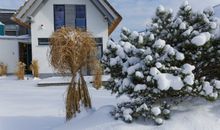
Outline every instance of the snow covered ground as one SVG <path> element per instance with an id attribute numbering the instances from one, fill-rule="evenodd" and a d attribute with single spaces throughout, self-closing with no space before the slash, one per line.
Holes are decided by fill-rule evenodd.
<path id="1" fill-rule="evenodd" d="M 177 107 L 173 108 L 171 119 L 167 121 L 161 126 L 156 126 L 152 123 L 154 122 L 139 120 L 131 124 L 127 124 L 120 120 L 114 120 L 109 113 L 114 107 L 113 105 L 115 105 L 119 102 L 127 99 L 124 97 L 116 100 L 115 96 L 110 94 L 110 92 L 102 89 L 100 90 L 96 90 L 90 87 L 89 89 L 93 102 L 93 110 L 85 110 L 70 122 L 65 123 L 65 108 L 64 103 L 66 86 L 37 87 L 38 80 L 28 79 L 30 80 L 20 81 L 16 80 L 16 78 L 12 76 L 13 77 L 0 78 L 0 130 L 220 130 L 220 101 L 212 103 L 199 99 L 194 99 L 183 103 Z"/>

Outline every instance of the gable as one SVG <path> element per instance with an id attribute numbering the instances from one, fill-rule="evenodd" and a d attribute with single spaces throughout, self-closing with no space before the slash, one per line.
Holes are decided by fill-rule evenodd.
<path id="1" fill-rule="evenodd" d="M 33 16 L 37 13 L 48 0 L 27 0 L 21 8 L 20 6 L 20 8 L 12 18 L 12 20 L 25 27 L 30 28 L 31 18 Z M 113 32 L 118 25 L 122 19 L 122 18 L 118 12 L 113 8 L 107 0 L 90 0 L 90 1 L 98 10 L 108 22 L 108 31 L 109 35 Z"/>

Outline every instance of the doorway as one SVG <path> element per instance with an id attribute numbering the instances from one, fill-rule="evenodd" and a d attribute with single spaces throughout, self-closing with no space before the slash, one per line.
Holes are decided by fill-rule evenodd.
<path id="1" fill-rule="evenodd" d="M 27 74 L 31 74 L 31 70 L 29 68 L 30 64 L 31 66 L 32 58 L 32 51 L 31 44 L 25 43 L 19 43 L 19 60 L 24 63 L 26 64 L 25 73 Z"/>

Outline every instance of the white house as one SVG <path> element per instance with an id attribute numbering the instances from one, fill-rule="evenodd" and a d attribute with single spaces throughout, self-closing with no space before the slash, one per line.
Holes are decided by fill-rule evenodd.
<path id="1" fill-rule="evenodd" d="M 106 47 L 106 44 L 111 34 L 120 22 L 122 18 L 118 12 L 113 8 L 107 0 L 27 0 L 24 5 L 20 8 L 12 18 L 12 20 L 21 25 L 31 30 L 31 44 L 27 44 L 27 45 L 23 47 L 24 51 L 28 47 L 32 50 L 28 51 L 32 53 L 24 54 L 24 58 L 32 56 L 28 59 L 30 60 L 34 59 L 38 60 L 40 68 L 39 72 L 40 72 L 41 76 L 47 76 L 53 74 L 54 72 L 48 61 L 48 52 L 49 48 L 48 44 L 49 42 L 49 38 L 53 32 L 63 26 L 72 26 L 86 29 L 88 31 L 93 34 L 94 37 L 97 42 L 97 47 L 99 50 L 99 55 L 102 55 L 103 51 Z M 20 50 L 19 53 L 23 53 Z M 18 47 L 21 49 L 22 50 L 22 47 Z M 19 57 L 21 54 L 18 54 Z"/>

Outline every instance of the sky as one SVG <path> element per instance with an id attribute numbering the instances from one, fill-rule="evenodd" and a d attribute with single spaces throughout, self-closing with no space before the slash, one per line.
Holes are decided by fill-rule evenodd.
<path id="1" fill-rule="evenodd" d="M 126 27 L 132 30 L 135 30 L 140 31 L 145 30 L 146 24 L 150 22 L 151 18 L 154 14 L 155 13 L 155 9 L 160 5 L 162 5 L 166 7 L 167 8 L 172 8 L 175 12 L 179 7 L 185 0 L 108 0 L 116 9 L 121 15 L 123 18 L 122 22 L 120 24 L 117 28 L 112 35 L 112 37 L 118 39 L 119 33 L 121 28 L 125 26 Z M 220 4 L 220 0 L 188 0 L 190 4 L 193 8 L 196 11 L 200 11 L 205 8 L 208 7 Z M 0 0 L 0 8 L 5 8 L 16 9 L 23 4 L 25 0 Z"/>

